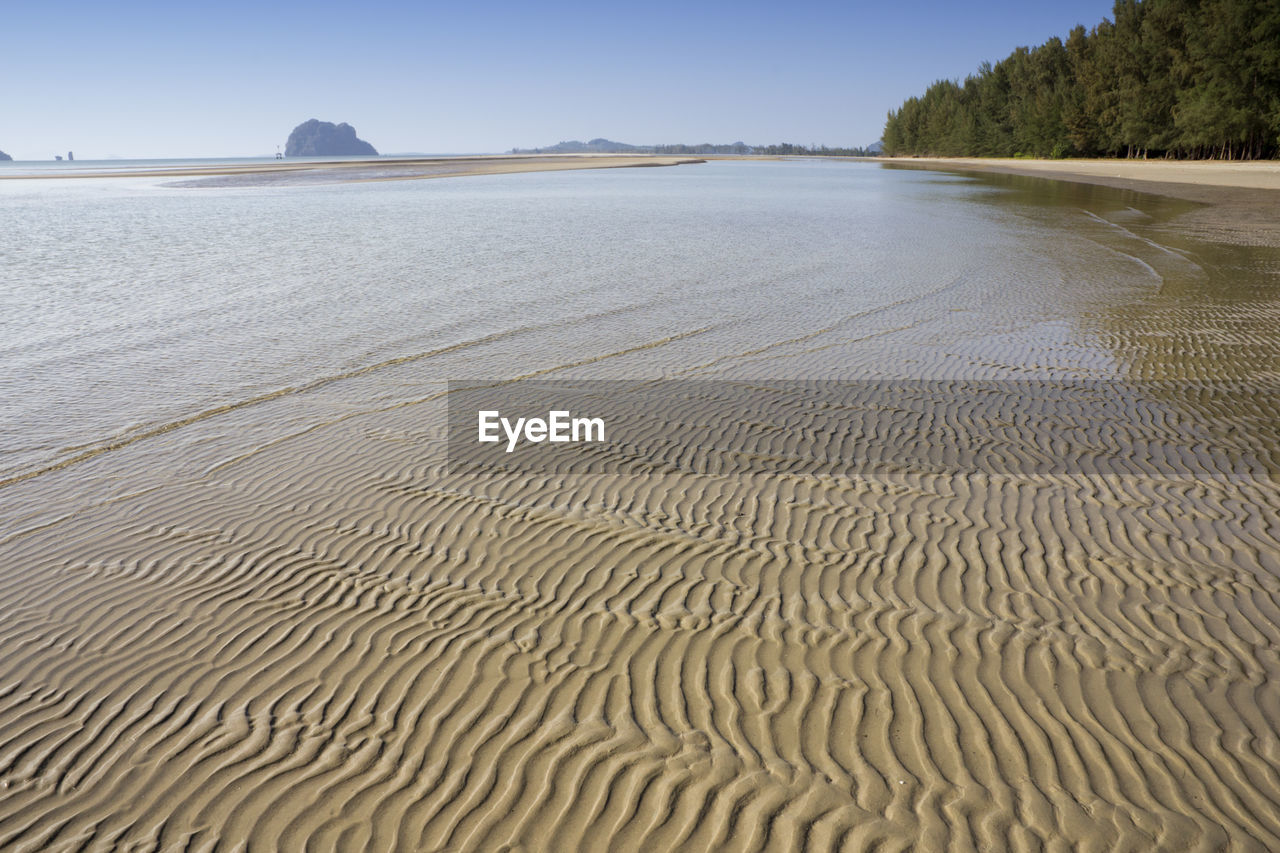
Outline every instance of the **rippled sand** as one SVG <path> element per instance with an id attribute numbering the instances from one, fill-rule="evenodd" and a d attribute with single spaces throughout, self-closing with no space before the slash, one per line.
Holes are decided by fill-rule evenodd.
<path id="1" fill-rule="evenodd" d="M 310 428 L 262 437 L 297 404 L 284 396 L 232 409 L 6 485 L 0 553 L 0 849 L 571 850 L 1014 849 L 1280 849 L 1280 491 L 1272 478 L 1208 471 L 1191 440 L 1181 467 L 1162 476 L 1097 476 L 1062 470 L 1038 476 L 968 470 L 865 476 L 667 470 L 649 475 L 449 474 L 444 462 L 443 388 L 416 401 L 374 408 L 345 402 Z M 1263 374 L 1280 362 L 1275 295 L 1243 292 L 1216 304 L 1172 291 L 1139 312 L 1113 311 L 1098 323 L 1134 374 L 1211 381 Z M 755 361 L 758 376 L 794 363 L 831 363 L 866 342 L 866 327 L 848 319 L 733 350 L 681 351 L 670 367 L 705 370 L 723 360 Z M 652 358 L 698 339 L 697 333 L 627 346 L 566 367 L 586 371 L 607 359 Z M 1254 412 L 1211 400 L 1195 411 L 1204 424 L 1245 428 Z M 1133 425 L 1166 439 L 1178 434 L 1156 406 L 1133 410 Z M 1010 344 L 993 334 L 973 361 L 1012 365 Z M 1182 261 L 1127 235 L 1137 262 L 1178 266 Z M 337 401 L 361 400 L 360 376 L 343 376 L 323 390 Z M 950 312 L 942 290 L 919 299 L 910 310 Z M 890 305 L 879 320 L 881 333 L 907 327 Z M 430 359 L 384 368 L 429 371 Z M 778 437 L 784 458 L 799 434 Z M 1040 356 L 1022 340 L 1022 365 Z"/>

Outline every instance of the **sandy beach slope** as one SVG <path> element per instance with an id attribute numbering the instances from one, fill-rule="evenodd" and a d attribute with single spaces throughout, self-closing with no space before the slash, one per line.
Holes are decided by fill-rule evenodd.
<path id="1" fill-rule="evenodd" d="M 1074 160 L 1035 160 L 1004 158 L 889 158 L 875 158 L 880 162 L 917 165 L 936 168 L 957 168 L 1048 177 L 1061 180 L 1078 180 L 1109 185 L 1114 181 L 1167 184 L 1179 184 L 1203 187 L 1265 189 L 1280 190 L 1280 161 L 1186 161 L 1098 159 Z"/>
<path id="2" fill-rule="evenodd" d="M 1005 174 L 1091 184 L 1182 199 L 1204 205 L 1202 209 L 1189 214 L 1180 224 L 1199 237 L 1237 244 L 1275 246 L 1280 244 L 1280 161 L 1188 161 L 1104 159 L 1070 160 L 1037 160 L 1002 158 L 905 158 L 883 157 L 875 160 L 893 167 Z"/>

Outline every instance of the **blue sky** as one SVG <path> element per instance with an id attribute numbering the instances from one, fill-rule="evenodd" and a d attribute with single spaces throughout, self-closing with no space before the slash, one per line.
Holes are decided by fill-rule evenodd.
<path id="1" fill-rule="evenodd" d="M 940 77 L 965 77 L 981 63 L 1111 15 L 1112 2 L 994 2 L 978 5 L 916 0 L 851 3 L 812 2 L 787 10 L 775 3 L 448 3 L 371 2 L 366 4 L 256 0 L 203 4 L 71 1 L 6 8 L 0 23 L 0 148 L 18 159 L 45 159 L 72 149 L 79 160 L 112 157 L 249 156 L 275 153 L 293 126 L 309 118 L 350 123 L 381 152 L 494 152 L 599 136 L 633 143 L 724 142 L 866 145 L 879 138 L 886 112 Z"/>

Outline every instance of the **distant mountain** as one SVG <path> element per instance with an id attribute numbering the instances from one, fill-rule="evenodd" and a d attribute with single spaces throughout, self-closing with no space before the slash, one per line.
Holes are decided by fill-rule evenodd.
<path id="1" fill-rule="evenodd" d="M 787 143 L 759 146 L 752 146 L 740 141 L 729 144 L 673 144 L 641 146 L 597 138 L 584 143 L 576 140 L 564 141 L 552 146 L 529 149 L 511 149 L 510 154 L 557 154 L 612 153 L 678 155 L 746 155 L 750 154 L 773 155 L 849 156 L 866 156 L 873 153 L 871 149 L 849 148 L 808 147 Z"/>
<path id="2" fill-rule="evenodd" d="M 707 143 L 695 145 L 655 145 L 643 146 L 624 143 L 601 138 L 596 138 L 584 143 L 576 140 L 564 141 L 552 146 L 530 149 L 514 149 L 509 153 L 518 154 L 563 154 L 596 153 L 663 154 L 743 154 L 752 153 L 752 148 L 741 142 L 725 145 L 719 145 Z"/>
<path id="3" fill-rule="evenodd" d="M 870 155 L 877 156 L 883 154 L 883 145 L 882 141 L 878 141 L 866 147 L 865 151 Z"/>
<path id="4" fill-rule="evenodd" d="M 9 155 L 2 151 L 0 151 L 0 161 L 12 161 L 13 158 Z"/>
<path id="5" fill-rule="evenodd" d="M 377 156 L 377 152 L 371 144 L 358 138 L 355 130 L 351 125 L 344 123 L 336 125 L 332 123 L 311 119 L 297 126 L 289 135 L 284 152 L 287 157 L 365 155 Z"/>
<path id="6" fill-rule="evenodd" d="M 562 141 L 555 145 L 533 149 L 513 149 L 512 153 L 645 153 L 651 150 L 645 147 L 632 145 L 601 138 L 596 138 L 584 143 L 578 140 Z"/>

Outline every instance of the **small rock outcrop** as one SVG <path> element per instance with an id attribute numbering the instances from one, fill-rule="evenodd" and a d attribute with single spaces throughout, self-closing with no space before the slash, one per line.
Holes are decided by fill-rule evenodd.
<path id="1" fill-rule="evenodd" d="M 0 161 L 12 161 L 13 158 L 9 155 L 2 151 L 0 151 Z"/>
<path id="2" fill-rule="evenodd" d="M 366 155 L 377 156 L 378 152 L 371 144 L 357 137 L 355 129 L 350 125 L 345 123 L 337 124 L 311 119 L 297 126 L 288 137 L 284 153 L 286 157 Z"/>

